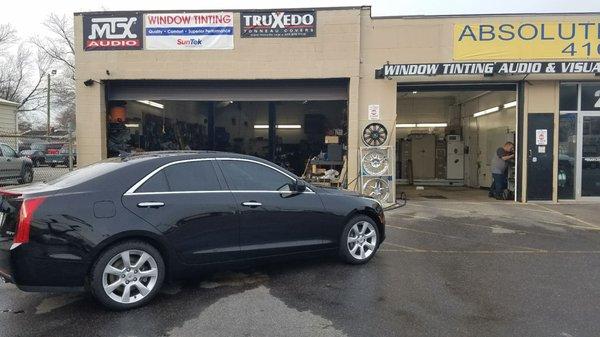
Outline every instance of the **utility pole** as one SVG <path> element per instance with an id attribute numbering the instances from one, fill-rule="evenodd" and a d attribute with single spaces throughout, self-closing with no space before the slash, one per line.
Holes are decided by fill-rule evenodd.
<path id="1" fill-rule="evenodd" d="M 49 138 L 50 134 L 50 96 L 51 76 L 49 72 L 47 75 L 47 135 Z"/>
<path id="2" fill-rule="evenodd" d="M 51 72 L 47 73 L 47 136 L 49 137 L 51 132 L 50 119 L 51 119 L 50 110 L 50 101 L 51 81 L 51 75 L 55 75 L 57 71 L 53 69 Z"/>

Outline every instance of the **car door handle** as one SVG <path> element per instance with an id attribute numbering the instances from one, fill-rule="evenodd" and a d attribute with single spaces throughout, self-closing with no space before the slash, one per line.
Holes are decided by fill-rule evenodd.
<path id="1" fill-rule="evenodd" d="M 165 205 L 164 202 L 141 202 L 137 204 L 138 207 L 143 208 L 157 208 L 162 207 Z"/>
<path id="2" fill-rule="evenodd" d="M 254 208 L 257 207 L 262 206 L 262 203 L 254 201 L 247 201 L 242 203 L 243 206 Z"/>

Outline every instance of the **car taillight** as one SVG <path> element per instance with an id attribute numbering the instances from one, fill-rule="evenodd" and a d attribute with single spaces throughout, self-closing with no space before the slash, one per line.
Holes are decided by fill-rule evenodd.
<path id="1" fill-rule="evenodd" d="M 45 198 L 43 197 L 34 198 L 28 199 L 23 200 L 20 210 L 19 217 L 19 221 L 17 227 L 16 233 L 14 237 L 13 246 L 18 245 L 25 243 L 29 241 L 30 228 L 34 213 L 39 206 L 44 202 Z"/>

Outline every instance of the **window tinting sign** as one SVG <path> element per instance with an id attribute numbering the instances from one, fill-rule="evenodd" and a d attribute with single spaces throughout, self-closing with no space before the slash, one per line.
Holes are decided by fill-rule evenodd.
<path id="1" fill-rule="evenodd" d="M 316 11 L 268 11 L 266 12 L 243 12 L 240 14 L 241 26 L 241 38 L 293 38 L 316 37 Z"/>
<path id="2" fill-rule="evenodd" d="M 88 51 L 99 50 L 138 50 L 143 48 L 143 21 L 142 14 L 137 12 L 118 12 L 120 13 L 102 14 L 83 14 L 83 32 L 84 50 Z"/>

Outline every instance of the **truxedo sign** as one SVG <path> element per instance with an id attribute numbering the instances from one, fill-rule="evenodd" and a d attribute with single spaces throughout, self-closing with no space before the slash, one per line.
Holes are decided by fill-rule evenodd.
<path id="1" fill-rule="evenodd" d="M 600 73 L 600 62 L 484 62 L 468 63 L 436 63 L 414 64 L 385 64 L 381 69 L 377 69 L 375 73 L 375 78 L 380 78 L 402 76 L 424 76 L 447 75 L 489 75 L 498 74 L 502 75 L 525 74 L 589 74 Z"/>
<path id="2" fill-rule="evenodd" d="M 271 38 L 316 37 L 316 11 L 279 11 L 277 12 L 243 12 L 240 14 L 241 28 L 241 38 Z"/>

